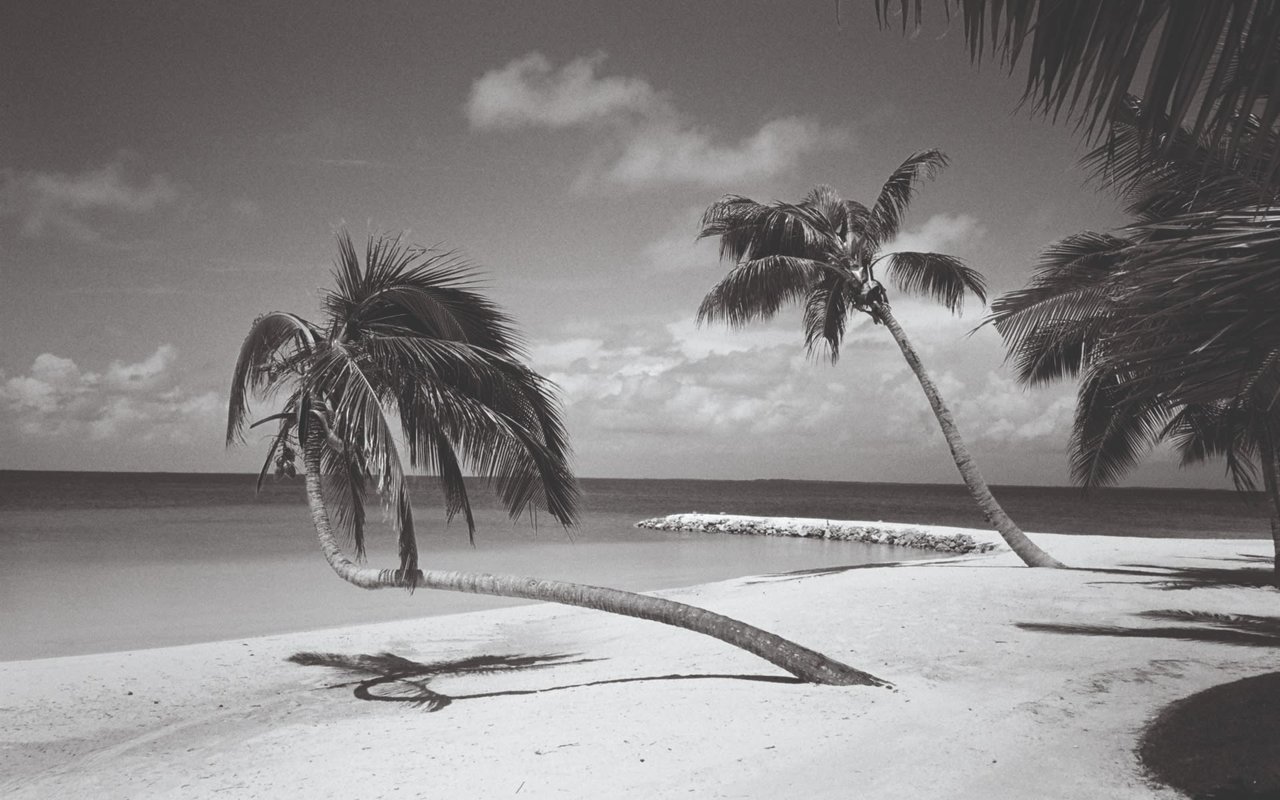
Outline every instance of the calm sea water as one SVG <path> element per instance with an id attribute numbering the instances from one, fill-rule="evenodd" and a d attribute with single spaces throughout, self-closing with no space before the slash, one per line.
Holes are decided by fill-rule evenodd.
<path id="1" fill-rule="evenodd" d="M 255 496 L 252 476 L 236 475 L 0 471 L 0 660 L 122 650 L 484 609 L 519 602 L 442 592 L 365 592 L 334 578 L 316 547 L 299 482 L 270 482 Z M 645 591 L 747 575 L 923 556 L 920 552 L 840 542 L 657 532 L 633 528 L 636 520 L 678 512 L 699 511 L 981 526 L 983 522 L 961 486 L 782 481 L 586 480 L 581 526 L 571 534 L 553 526 L 510 522 L 479 486 L 473 493 L 479 526 L 477 546 L 469 546 L 462 525 L 444 526 L 434 485 L 419 480 L 414 496 L 424 567 L 527 574 Z M 1084 495 L 1072 488 L 998 487 L 995 493 L 1026 530 L 1166 537 L 1266 537 L 1265 507 L 1228 492 L 1137 489 L 1104 490 Z M 373 530 L 370 563 L 394 565 L 392 544 Z"/>

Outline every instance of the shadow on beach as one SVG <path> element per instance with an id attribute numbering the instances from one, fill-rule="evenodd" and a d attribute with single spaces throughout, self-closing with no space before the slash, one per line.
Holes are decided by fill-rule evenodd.
<path id="1" fill-rule="evenodd" d="M 1015 624 L 1020 629 L 1039 632 L 1073 635 L 1148 638 L 1162 638 L 1255 647 L 1280 647 L 1280 617 L 1224 614 L 1181 610 L 1149 610 L 1134 615 L 1142 618 L 1167 622 L 1187 623 L 1179 626 L 1153 627 L 1131 627 L 1104 625 L 1021 622 Z"/>
<path id="2" fill-rule="evenodd" d="M 1257 800 L 1280 797 L 1280 671 L 1218 685 L 1168 705 L 1143 734 L 1137 753 L 1149 774 L 1159 782 L 1174 787 L 1195 800 Z"/>
<path id="3" fill-rule="evenodd" d="M 718 679 L 790 684 L 804 683 L 795 677 L 743 674 L 676 674 L 609 679 L 533 689 L 510 690 L 446 696 L 427 685 L 432 679 L 464 675 L 495 674 L 573 664 L 589 663 L 600 659 L 574 658 L 574 654 L 521 655 L 488 655 L 431 663 L 417 662 L 391 653 L 350 655 L 333 653 L 299 652 L 286 659 L 298 665 L 328 667 L 351 676 L 354 680 L 336 684 L 332 688 L 353 687 L 353 694 L 358 700 L 408 703 L 431 712 L 438 711 L 459 700 L 528 695 L 594 686 L 660 681 Z"/>
<path id="4" fill-rule="evenodd" d="M 765 574 L 754 578 L 744 580 L 745 584 L 769 583 L 830 575 L 854 570 L 891 568 L 907 565 L 924 565 L 930 563 L 926 561 L 914 561 L 912 562 L 879 562 L 831 566 L 804 569 L 785 572 Z"/>
<path id="5" fill-rule="evenodd" d="M 1271 557 L 1240 554 L 1235 557 L 1216 559 L 1217 561 L 1244 563 L 1251 565 L 1243 567 L 1172 567 L 1150 564 L 1125 564 L 1115 568 L 1073 568 L 1077 571 L 1118 576 L 1151 578 L 1146 584 L 1162 590 L 1184 590 L 1208 587 L 1277 588 L 1277 579 Z"/>

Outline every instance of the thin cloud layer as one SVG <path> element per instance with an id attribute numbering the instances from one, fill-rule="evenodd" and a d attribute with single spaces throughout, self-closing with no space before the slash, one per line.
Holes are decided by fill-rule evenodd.
<path id="1" fill-rule="evenodd" d="M 117 158 L 101 167 L 74 174 L 0 170 L 0 216 L 17 217 L 21 234 L 29 237 L 64 236 L 87 242 L 97 242 L 104 238 L 101 221 L 107 218 L 123 216 L 143 216 L 175 202 L 180 192 L 170 179 L 160 173 L 139 178 L 132 176 L 123 158 Z"/>
<path id="2" fill-rule="evenodd" d="M 642 78 L 598 75 L 605 54 L 578 58 L 557 69 L 544 55 L 534 52 L 488 72 L 474 82 L 465 111 L 473 128 L 484 131 L 529 128 L 561 129 L 591 127 L 599 129 L 602 137 L 596 157 L 575 183 L 580 190 L 603 184 L 632 188 L 674 183 L 713 185 L 776 175 L 794 167 L 800 158 L 809 153 L 846 146 L 850 139 L 846 131 L 824 127 L 814 119 L 790 116 L 766 121 L 752 134 L 733 139 L 685 117 L 669 99 Z"/>
<path id="3" fill-rule="evenodd" d="M 964 247 L 982 238 L 987 231 L 975 217 L 965 213 L 951 214 L 944 213 L 934 215 L 918 226 L 913 226 L 902 231 L 900 235 L 884 247 L 884 252 L 934 252 L 952 254 L 954 250 Z"/>
<path id="4" fill-rule="evenodd" d="M 84 370 L 72 360 L 48 352 L 38 356 L 27 373 L 0 381 L 0 404 L 4 421 L 25 436 L 39 438 L 73 438 L 100 441 L 128 439 L 146 441 L 193 442 L 193 427 L 199 427 L 202 436 L 217 419 L 222 402 L 216 392 L 194 393 L 180 383 L 176 364 L 177 352 L 171 345 L 161 345 L 150 357 L 132 364 L 114 360 L 101 373 Z"/>
<path id="5" fill-rule="evenodd" d="M 706 464 L 714 453 L 723 474 L 736 472 L 753 477 L 837 474 L 861 480 L 949 480 L 953 472 L 946 447 L 921 388 L 884 328 L 867 324 L 854 328 L 843 360 L 837 366 L 805 357 L 799 331 L 784 321 L 733 332 L 719 327 L 697 328 L 689 321 L 660 325 L 616 325 L 535 347 L 532 364 L 561 386 L 570 426 L 585 474 L 610 474 L 612 453 L 624 453 L 642 463 Z M 956 330 L 925 329 L 915 338 L 928 363 L 946 367 L 933 374 L 967 438 L 986 458 L 1012 463 L 1011 455 L 1032 449 L 1047 453 L 1046 470 L 1060 471 L 1074 403 L 1070 390 L 1028 392 L 990 366 L 998 357 L 996 342 L 959 337 Z M 790 472 L 791 460 L 807 458 L 800 472 Z M 875 466 L 883 459 L 899 473 Z M 921 462 L 928 464 L 929 473 L 919 472 Z"/>
<path id="6" fill-rule="evenodd" d="M 642 252 L 643 266 L 658 272 L 673 272 L 715 267 L 719 260 L 717 245 L 714 239 L 697 239 L 704 206 L 686 208 L 672 220 L 672 224 L 662 236 L 644 247 Z"/>
<path id="7" fill-rule="evenodd" d="M 754 134 L 731 143 L 718 143 L 712 133 L 703 129 L 666 122 L 635 131 L 628 139 L 620 155 L 599 177 L 605 182 L 632 187 L 681 182 L 718 186 L 749 179 L 773 176 L 793 168 L 802 156 L 815 151 L 838 148 L 848 142 L 847 133 L 826 129 L 813 119 L 798 117 L 786 117 L 764 123 Z"/>

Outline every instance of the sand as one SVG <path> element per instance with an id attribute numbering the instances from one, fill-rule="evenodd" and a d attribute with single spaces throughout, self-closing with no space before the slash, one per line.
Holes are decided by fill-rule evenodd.
<path id="1" fill-rule="evenodd" d="M 717 641 L 657 624 L 568 608 L 536 605 L 444 617 L 131 652 L 0 663 L 0 798 L 206 798 L 551 797 L 1172 798 L 1180 794 L 1148 783 L 1134 754 L 1136 736 L 1165 704 L 1220 683 L 1275 671 L 1275 648 L 1203 633 L 1230 629 L 1195 617 L 1151 618 L 1136 614 L 1160 610 L 1276 616 L 1280 592 L 1245 584 L 1270 562 L 1266 540 L 1169 540 L 1036 534 L 1037 543 L 1079 570 L 1026 570 L 1009 552 L 846 571 L 754 577 L 662 593 L 768 628 L 894 682 L 897 690 L 810 686 L 775 680 L 780 670 Z M 293 664 L 286 658 L 304 650 L 351 656 L 386 653 L 426 665 L 476 657 L 537 657 L 554 661 L 535 668 L 437 675 L 424 682 L 440 710 L 411 701 L 371 702 L 354 696 L 356 678 L 331 668 Z M 1167 630 L 1160 636 L 1106 636 L 1021 627 L 1017 623 Z M 420 701 L 431 696 L 410 684 L 386 682 L 367 690 Z"/>

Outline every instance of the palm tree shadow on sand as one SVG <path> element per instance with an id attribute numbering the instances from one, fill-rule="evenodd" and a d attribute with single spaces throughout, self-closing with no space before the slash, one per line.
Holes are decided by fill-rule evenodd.
<path id="1" fill-rule="evenodd" d="M 1271 557 L 1246 554 L 1240 554 L 1236 557 L 1215 559 L 1224 562 L 1246 563 L 1244 567 L 1172 567 L 1150 564 L 1125 564 L 1115 568 L 1073 568 L 1077 571 L 1119 576 L 1152 578 L 1146 584 L 1161 590 L 1186 590 L 1207 587 L 1277 588 L 1277 578 Z"/>
<path id="2" fill-rule="evenodd" d="M 1280 617 L 1224 614 L 1181 610 L 1148 610 L 1134 615 L 1142 618 L 1167 622 L 1187 623 L 1179 626 L 1147 627 L 1128 627 L 1113 625 L 1098 625 L 1022 622 L 1015 624 L 1020 629 L 1041 632 L 1074 635 L 1144 638 L 1162 638 L 1243 646 L 1280 648 Z"/>
<path id="3" fill-rule="evenodd" d="M 332 688 L 353 687 L 353 694 L 358 700 L 407 703 L 430 712 L 439 711 L 458 700 L 539 694 L 554 691 L 604 685 L 659 681 L 713 679 L 739 680 L 772 683 L 800 684 L 805 682 L 790 676 L 735 674 L 676 674 L 610 679 L 531 689 L 497 691 L 450 696 L 428 686 L 432 679 L 455 676 L 496 674 L 574 664 L 589 663 L 600 659 L 574 658 L 574 654 L 518 655 L 487 655 L 430 663 L 418 662 L 387 652 L 376 654 L 353 654 L 300 652 L 288 657 L 288 661 L 303 666 L 320 666 L 335 669 L 355 679 L 336 684 Z"/>

